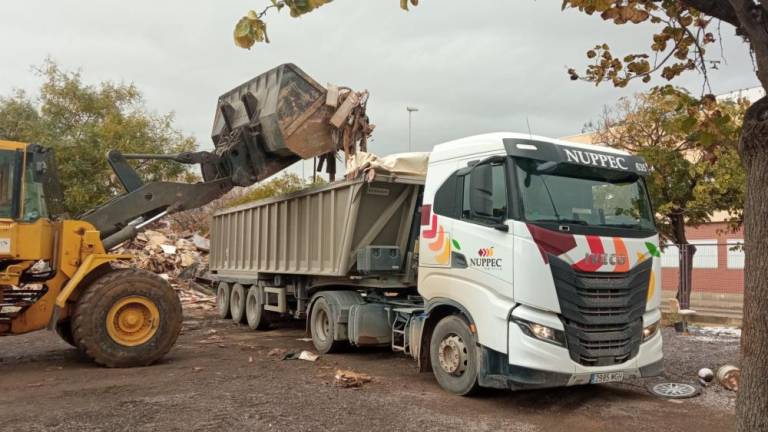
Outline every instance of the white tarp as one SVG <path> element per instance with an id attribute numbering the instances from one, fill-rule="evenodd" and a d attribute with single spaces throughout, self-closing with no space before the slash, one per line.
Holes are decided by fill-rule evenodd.
<path id="1" fill-rule="evenodd" d="M 348 177 L 352 178 L 356 177 L 362 173 L 372 173 L 402 175 L 426 177 L 428 164 L 429 152 L 415 152 L 394 154 L 386 156 L 378 156 L 374 154 L 365 152 L 357 152 L 350 160 L 347 167 Z"/>

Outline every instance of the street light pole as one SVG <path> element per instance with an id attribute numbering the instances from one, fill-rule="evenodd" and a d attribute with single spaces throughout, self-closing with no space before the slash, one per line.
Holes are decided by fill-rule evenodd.
<path id="1" fill-rule="evenodd" d="M 409 114 L 409 152 L 412 151 L 412 113 L 415 112 L 419 111 L 419 109 L 414 107 L 406 107 L 407 110 Z"/>

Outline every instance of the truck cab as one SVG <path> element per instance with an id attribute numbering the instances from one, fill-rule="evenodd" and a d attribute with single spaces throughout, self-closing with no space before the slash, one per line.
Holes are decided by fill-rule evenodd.
<path id="1" fill-rule="evenodd" d="M 430 345 L 431 366 L 441 386 L 463 395 L 479 386 L 518 389 L 607 382 L 662 373 L 662 342 L 660 332 L 660 274 L 659 241 L 644 178 L 649 169 L 643 159 L 609 147 L 578 144 L 524 134 L 498 133 L 466 138 L 436 146 L 431 154 L 424 189 L 418 259 L 418 293 L 424 298 L 426 317 L 449 309 L 458 321 L 451 330 L 434 327 Z"/>

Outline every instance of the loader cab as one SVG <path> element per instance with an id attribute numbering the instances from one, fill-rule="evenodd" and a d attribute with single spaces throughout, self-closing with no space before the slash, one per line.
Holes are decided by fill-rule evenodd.
<path id="1" fill-rule="evenodd" d="M 0 141 L 0 219 L 11 220 L 18 222 L 31 223 L 41 219 L 51 218 L 53 214 L 60 214 L 62 207 L 62 199 L 55 167 L 54 152 L 35 144 L 28 144 L 6 141 Z"/>

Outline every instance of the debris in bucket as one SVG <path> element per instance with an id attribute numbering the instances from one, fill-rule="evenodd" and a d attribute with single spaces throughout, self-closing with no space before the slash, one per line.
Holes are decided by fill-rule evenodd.
<path id="1" fill-rule="evenodd" d="M 711 369 L 707 368 L 701 368 L 698 372 L 698 377 L 699 381 L 702 386 L 708 386 L 712 381 L 714 377 L 714 373 Z"/>
<path id="2" fill-rule="evenodd" d="M 115 252 L 133 255 L 132 265 L 155 273 L 167 280 L 176 291 L 185 307 L 207 310 L 212 310 L 215 306 L 215 296 L 204 287 L 196 282 L 208 272 L 208 254 L 210 247 L 208 239 L 197 233 L 187 232 L 176 232 L 167 223 L 159 222 L 157 228 L 139 233 L 135 239 L 120 246 Z"/>
<path id="3" fill-rule="evenodd" d="M 355 388 L 360 387 L 364 384 L 372 381 L 372 377 L 367 374 L 359 373 L 349 370 L 345 370 L 337 369 L 335 376 L 335 384 L 342 387 L 349 388 Z"/>
<path id="4" fill-rule="evenodd" d="M 731 365 L 724 365 L 718 369 L 717 374 L 718 381 L 725 389 L 737 392 L 739 387 L 740 377 L 740 369 L 735 366 Z"/>

